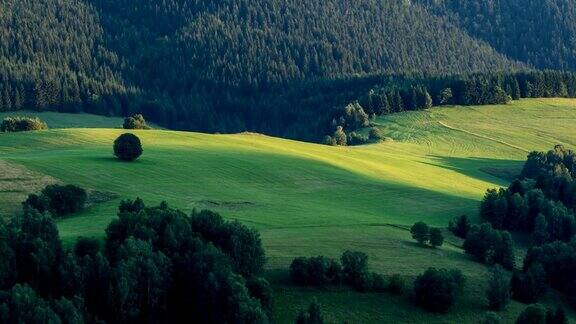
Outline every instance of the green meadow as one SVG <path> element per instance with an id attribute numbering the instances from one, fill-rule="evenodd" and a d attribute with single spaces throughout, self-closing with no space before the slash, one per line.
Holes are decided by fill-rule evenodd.
<path id="1" fill-rule="evenodd" d="M 487 188 L 507 185 L 519 171 L 528 152 L 532 150 L 547 150 L 557 143 L 573 149 L 576 145 L 576 99 L 531 99 L 518 101 L 505 106 L 445 107 L 419 112 L 410 112 L 379 118 L 374 122 L 388 139 L 382 143 L 356 147 L 334 147 L 275 138 L 257 134 L 213 135 L 162 130 L 132 131 L 142 139 L 145 154 L 134 163 L 119 162 L 112 155 L 112 142 L 121 132 L 121 119 L 86 115 L 38 114 L 52 129 L 40 132 L 0 134 L 0 167 L 4 172 L 0 179 L 0 206 L 18 206 L 24 193 L 39 189 L 43 182 L 60 182 L 78 185 L 111 198 L 93 204 L 82 213 L 59 221 L 60 236 L 68 244 L 80 236 L 102 237 L 121 199 L 141 197 L 150 205 L 165 201 L 184 210 L 211 209 L 230 219 L 237 219 L 259 230 L 268 256 L 269 277 L 276 289 L 276 322 L 292 322 L 300 308 L 317 297 L 329 322 L 373 323 L 392 322 L 462 323 L 478 321 L 486 310 L 484 298 L 489 268 L 470 260 L 459 247 L 460 242 L 451 236 L 445 245 L 436 250 L 417 247 L 406 228 L 418 220 L 443 228 L 455 216 L 466 214 L 477 220 L 477 206 Z M 447 315 L 430 315 L 411 305 L 409 296 L 397 297 L 387 294 L 364 294 L 335 289 L 294 288 L 288 281 L 286 270 L 293 257 L 319 255 L 337 257 L 347 249 L 364 251 L 369 255 L 371 270 L 390 275 L 398 272 L 410 280 L 430 266 L 460 268 L 467 277 L 469 289 L 454 311 Z M 525 306 L 515 302 L 501 316 L 510 323 Z M 552 292 L 546 299 L 550 303 L 563 302 Z"/>

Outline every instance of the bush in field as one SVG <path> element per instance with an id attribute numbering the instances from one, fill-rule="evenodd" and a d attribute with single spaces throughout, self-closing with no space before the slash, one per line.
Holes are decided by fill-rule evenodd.
<path id="1" fill-rule="evenodd" d="M 24 206 L 32 208 L 42 213 L 48 211 L 54 216 L 63 216 L 78 212 L 84 208 L 87 198 L 87 194 L 84 189 L 73 185 L 59 185 L 56 184 L 47 186 L 43 189 L 40 195 L 33 194 L 29 195 L 27 199 L 23 204 Z"/>
<path id="2" fill-rule="evenodd" d="M 302 285 L 322 286 L 329 284 L 339 284 L 341 277 L 341 266 L 334 260 L 321 256 L 316 257 L 307 258 L 301 257 L 294 259 L 290 267 L 290 274 L 294 283 Z"/>
<path id="3" fill-rule="evenodd" d="M 26 131 L 43 130 L 48 129 L 48 125 L 37 117 L 6 117 L 2 122 L 0 126 L 0 131 L 5 132 L 19 132 Z"/>
<path id="4" fill-rule="evenodd" d="M 127 161 L 131 161 L 135 160 L 140 157 L 143 151 L 141 141 L 135 134 L 126 133 L 121 135 L 115 140 L 114 145 L 114 153 L 120 160 Z"/>
<path id="5" fill-rule="evenodd" d="M 437 247 L 442 246 L 444 242 L 444 238 L 441 230 L 437 228 L 434 228 L 430 229 L 430 245 L 433 247 Z"/>
<path id="6" fill-rule="evenodd" d="M 290 266 L 290 275 L 292 280 L 295 284 L 313 286 L 337 285 L 342 283 L 352 287 L 356 290 L 362 292 L 384 292 L 388 287 L 386 281 L 382 275 L 368 271 L 368 259 L 367 255 L 361 252 L 345 251 L 341 257 L 341 264 L 333 259 L 321 256 L 307 258 L 303 257 L 295 258 Z"/>
<path id="7" fill-rule="evenodd" d="M 87 199 L 87 194 L 84 189 L 73 185 L 48 185 L 42 192 L 42 196 L 45 196 L 49 203 L 47 208 L 53 215 L 62 216 L 78 212 L 83 209 Z"/>
<path id="8" fill-rule="evenodd" d="M 423 245 L 427 243 L 429 241 L 430 237 L 430 229 L 426 223 L 422 222 L 417 222 L 412 226 L 410 231 L 412 235 L 412 238 L 419 242 L 419 243 Z"/>
<path id="9" fill-rule="evenodd" d="M 467 216 L 463 215 L 449 222 L 449 230 L 456 236 L 461 238 L 465 238 L 469 231 L 470 230 L 471 224 Z"/>
<path id="10" fill-rule="evenodd" d="M 427 311 L 443 313 L 447 312 L 455 303 L 458 295 L 462 292 L 464 285 L 464 278 L 461 272 L 457 270 L 453 270 L 429 268 L 424 274 L 418 276 L 414 283 L 414 294 L 418 305 Z"/>
<path id="11" fill-rule="evenodd" d="M 144 118 L 141 114 L 135 114 L 134 116 L 128 117 L 124 119 L 123 128 L 126 129 L 151 129 L 146 123 L 145 119 Z"/>

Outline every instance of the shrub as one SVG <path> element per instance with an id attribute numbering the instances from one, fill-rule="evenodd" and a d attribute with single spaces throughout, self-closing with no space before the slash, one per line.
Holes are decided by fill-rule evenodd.
<path id="1" fill-rule="evenodd" d="M 145 119 L 144 118 L 141 114 L 135 114 L 134 116 L 128 117 L 124 119 L 123 128 L 126 129 L 150 129 L 150 128 L 146 123 Z"/>
<path id="2" fill-rule="evenodd" d="M 332 136 L 326 135 L 324 138 L 323 142 L 325 145 L 336 146 L 337 144 L 335 140 Z"/>
<path id="3" fill-rule="evenodd" d="M 341 272 L 341 266 L 334 260 L 321 256 L 308 258 L 300 257 L 294 259 L 290 267 L 290 274 L 294 283 L 304 285 L 322 286 L 329 284 L 336 284 L 340 282 Z"/>
<path id="4" fill-rule="evenodd" d="M 349 251 L 345 251 L 341 257 L 342 270 L 344 279 L 346 282 L 354 284 L 358 281 L 360 281 L 362 276 L 367 273 L 368 256 L 364 252 Z"/>
<path id="5" fill-rule="evenodd" d="M 398 274 L 395 274 L 390 277 L 388 285 L 388 289 L 390 293 L 397 295 L 401 295 L 404 293 L 405 287 L 405 282 L 403 278 Z"/>
<path id="6" fill-rule="evenodd" d="M 487 293 L 488 304 L 490 309 L 496 311 L 500 311 L 506 308 L 506 306 L 510 303 L 511 291 L 510 281 L 505 271 L 500 266 L 496 265 L 493 270 L 491 278 L 489 283 L 489 287 Z"/>
<path id="7" fill-rule="evenodd" d="M 383 137 L 379 129 L 375 127 L 372 127 L 369 132 L 369 139 L 373 141 L 379 141 L 383 139 Z"/>
<path id="8" fill-rule="evenodd" d="M 5 132 L 19 132 L 26 131 L 43 130 L 48 129 L 48 125 L 37 117 L 6 117 L 2 122 L 0 126 L 0 131 Z"/>
<path id="9" fill-rule="evenodd" d="M 529 306 L 521 313 L 516 321 L 516 324 L 546 324 L 546 309 L 542 306 L 538 304 L 534 304 Z"/>
<path id="10" fill-rule="evenodd" d="M 449 222 L 449 230 L 456 236 L 461 238 L 465 238 L 469 231 L 470 230 L 471 224 L 467 216 L 463 215 Z"/>
<path id="11" fill-rule="evenodd" d="M 27 199 L 23 204 L 26 207 L 32 208 L 42 213 L 48 211 L 54 216 L 63 216 L 78 212 L 84 208 L 87 198 L 87 194 L 85 190 L 77 186 L 71 185 L 59 185 L 56 184 L 47 186 L 43 189 L 40 195 L 30 194 Z"/>
<path id="12" fill-rule="evenodd" d="M 84 189 L 73 185 L 48 185 L 42 192 L 43 196 L 47 197 L 49 203 L 48 210 L 54 215 L 62 216 L 77 212 L 84 208 L 87 198 L 87 194 Z"/>
<path id="13" fill-rule="evenodd" d="M 120 160 L 127 161 L 132 161 L 140 157 L 143 151 L 142 146 L 140 140 L 135 134 L 126 133 L 121 135 L 115 140 L 114 145 L 114 153 Z"/>
<path id="14" fill-rule="evenodd" d="M 412 235 L 412 238 L 419 242 L 421 244 L 425 244 L 429 241 L 430 237 L 430 230 L 428 226 L 428 225 L 423 222 L 417 222 L 412 226 L 410 231 Z"/>
<path id="15" fill-rule="evenodd" d="M 361 145 L 369 143 L 369 139 L 367 136 L 354 132 L 352 132 L 348 134 L 347 140 L 347 144 L 353 146 L 357 145 Z"/>
<path id="16" fill-rule="evenodd" d="M 443 245 L 444 241 L 444 238 L 441 230 L 437 228 L 434 228 L 430 229 L 430 245 L 434 247 L 438 247 Z"/>
<path id="17" fill-rule="evenodd" d="M 414 292 L 417 304 L 424 309 L 431 312 L 445 313 L 453 306 L 456 300 L 457 296 L 462 290 L 464 286 L 464 278 L 459 270 L 451 270 L 430 268 L 423 274 L 418 276 L 414 283 Z"/>

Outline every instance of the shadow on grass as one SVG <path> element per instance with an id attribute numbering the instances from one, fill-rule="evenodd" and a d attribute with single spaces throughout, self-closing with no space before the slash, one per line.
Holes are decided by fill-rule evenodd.
<path id="1" fill-rule="evenodd" d="M 499 159 L 483 158 L 471 157 L 473 158 L 446 157 L 444 156 L 431 156 L 437 163 L 424 163 L 449 170 L 458 172 L 469 177 L 503 186 L 507 186 L 511 182 L 518 176 L 521 171 L 524 161 Z"/>

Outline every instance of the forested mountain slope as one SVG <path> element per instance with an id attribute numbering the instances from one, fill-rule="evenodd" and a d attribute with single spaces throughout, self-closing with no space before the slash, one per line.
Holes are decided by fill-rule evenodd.
<path id="1" fill-rule="evenodd" d="M 489 43 L 495 50 L 513 59 L 518 60 L 537 68 L 560 69 L 567 69 L 574 70 L 576 66 L 576 5 L 574 1 L 567 0 L 440 0 L 417 0 L 416 2 L 426 5 L 432 13 L 444 17 L 449 21 L 467 31 L 471 36 Z"/>
<path id="2" fill-rule="evenodd" d="M 187 0 L 5 0 L 0 3 L 0 110 L 15 110 L 23 108 L 89 112 L 119 115 L 142 111 L 150 119 L 168 127 L 214 132 L 232 132 L 251 130 L 277 135 L 302 138 L 303 130 L 314 126 L 299 124 L 315 115 L 310 109 L 331 109 L 340 88 L 331 86 L 317 93 L 284 93 L 285 89 L 309 89 L 309 82 L 326 83 L 338 79 L 355 78 L 384 73 L 424 73 L 431 75 L 543 68 L 574 69 L 573 15 L 576 5 L 566 0 L 541 1 L 531 0 L 524 7 L 519 0 L 477 1 L 472 8 L 462 1 L 352 0 L 307 1 Z"/>

